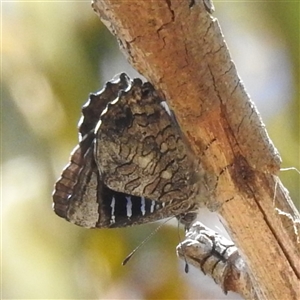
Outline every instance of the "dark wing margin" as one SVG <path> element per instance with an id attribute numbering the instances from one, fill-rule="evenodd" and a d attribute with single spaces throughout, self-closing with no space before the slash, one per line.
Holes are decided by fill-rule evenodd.
<path id="1" fill-rule="evenodd" d="M 88 101 L 83 105 L 82 110 L 82 116 L 79 122 L 79 132 L 82 139 L 86 134 L 87 134 L 95 129 L 96 125 L 99 120 L 101 115 L 108 104 L 117 98 L 121 90 L 126 90 L 130 86 L 131 82 L 129 77 L 124 73 L 120 73 L 122 74 L 117 75 L 110 81 L 106 82 L 104 88 L 98 92 L 94 94 L 90 94 Z"/>

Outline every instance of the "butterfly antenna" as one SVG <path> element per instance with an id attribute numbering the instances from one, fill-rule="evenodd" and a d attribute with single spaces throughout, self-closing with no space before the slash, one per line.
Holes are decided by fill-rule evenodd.
<path id="1" fill-rule="evenodd" d="M 187 261 L 185 253 L 185 249 L 182 246 L 182 236 L 181 238 L 179 227 L 180 222 L 178 219 L 178 224 L 177 228 L 178 236 L 180 242 L 180 246 L 183 256 L 185 263 L 185 269 L 184 267 L 185 273 L 187 273 L 189 272 L 189 265 Z"/>
<path id="2" fill-rule="evenodd" d="M 164 225 L 170 220 L 175 217 L 172 217 L 166 220 L 162 223 L 153 231 L 133 250 L 123 261 L 122 264 L 123 266 L 128 263 L 129 259 L 130 260 L 137 250 L 138 250 L 146 243 L 147 243 L 150 238 L 159 231 L 162 226 Z"/>

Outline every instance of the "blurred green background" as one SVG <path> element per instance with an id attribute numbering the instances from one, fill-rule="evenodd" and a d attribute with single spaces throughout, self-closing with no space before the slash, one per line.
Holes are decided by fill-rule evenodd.
<path id="1" fill-rule="evenodd" d="M 169 222 L 137 253 L 126 267 L 122 267 L 121 263 L 128 253 L 153 231 L 156 225 L 145 225 L 123 229 L 89 230 L 72 225 L 56 216 L 51 209 L 51 195 L 54 183 L 67 163 L 70 152 L 77 143 L 77 124 L 82 104 L 86 101 L 89 93 L 99 90 L 103 84 L 117 73 L 125 71 L 132 76 L 137 76 L 124 59 L 115 40 L 93 12 L 88 1 L 1 1 L 2 28 L 1 61 L 2 169 L 2 245 L 1 273 L 2 277 L 2 299 L 240 299 L 236 294 L 223 295 L 219 287 L 210 279 L 192 268 L 190 274 L 185 274 L 183 264 L 176 258 L 175 248 L 178 243 L 178 234 L 176 222 Z M 280 152 L 283 160 L 282 167 L 299 167 L 299 23 L 300 3 L 296 2 L 231 2 L 215 2 L 216 10 L 214 14 L 219 20 L 234 60 L 247 89 L 259 109 L 273 142 Z M 299 207 L 299 175 L 293 170 L 279 174 L 295 203 Z M 204 212 L 201 220 L 214 229 L 221 230 L 215 216 Z"/>

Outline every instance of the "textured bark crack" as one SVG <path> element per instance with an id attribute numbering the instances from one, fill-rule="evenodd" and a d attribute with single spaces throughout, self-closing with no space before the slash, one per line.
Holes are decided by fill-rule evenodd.
<path id="1" fill-rule="evenodd" d="M 174 22 L 175 18 L 175 16 L 174 9 L 173 11 L 171 7 L 172 5 L 170 0 L 166 0 L 167 5 L 169 10 L 170 10 L 172 17 L 171 21 Z"/>
<path id="2" fill-rule="evenodd" d="M 158 28 L 157 31 L 158 36 L 160 36 L 160 32 L 164 29 L 170 24 L 174 22 L 175 18 L 174 12 L 171 8 L 171 4 L 170 0 L 165 0 L 167 4 L 169 10 L 171 14 L 171 19 L 170 21 L 165 23 Z"/>
<path id="3" fill-rule="evenodd" d="M 257 198 L 255 192 L 250 185 L 247 185 L 249 189 L 252 192 L 253 198 L 256 202 L 258 207 L 260 208 L 260 212 L 261 212 L 265 220 L 277 241 L 280 246 L 281 249 L 285 255 L 290 266 L 297 275 L 298 278 L 300 278 L 300 272 L 293 263 L 293 262 L 289 254 L 286 250 L 282 242 L 277 233 L 276 229 L 274 229 L 273 224 L 273 223 L 270 219 L 271 216 L 267 214 L 263 208 L 260 203 L 262 201 L 258 199 Z"/>

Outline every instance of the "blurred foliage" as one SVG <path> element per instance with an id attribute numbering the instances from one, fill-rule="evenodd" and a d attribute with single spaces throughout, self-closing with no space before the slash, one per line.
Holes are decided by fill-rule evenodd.
<path id="1" fill-rule="evenodd" d="M 177 260 L 174 249 L 178 242 L 178 231 L 172 222 L 164 226 L 134 257 L 126 267 L 119 265 L 127 254 L 156 228 L 154 224 L 114 230 L 89 230 L 77 227 L 55 216 L 51 209 L 51 194 L 54 183 L 67 161 L 71 149 L 76 145 L 77 139 L 76 129 L 81 107 L 90 92 L 96 91 L 117 72 L 125 71 L 134 74 L 119 52 L 117 43 L 93 12 L 88 2 L 45 2 L 2 2 L 2 71 L 1 75 L 2 127 L 2 267 L 2 297 L 8 299 L 71 299 L 154 299 L 239 298 L 231 293 L 226 297 L 212 281 L 193 270 L 187 275 L 183 273 L 184 265 Z M 247 88 L 262 114 L 271 137 L 283 157 L 283 167 L 294 166 L 299 167 L 299 2 L 216 2 L 216 15 L 219 19 L 234 59 Z M 299 199 L 299 174 L 291 171 L 280 174 L 296 204 Z M 277 62 L 280 57 L 280 70 L 270 66 L 269 62 Z M 279 103 L 272 102 L 276 97 Z"/>

